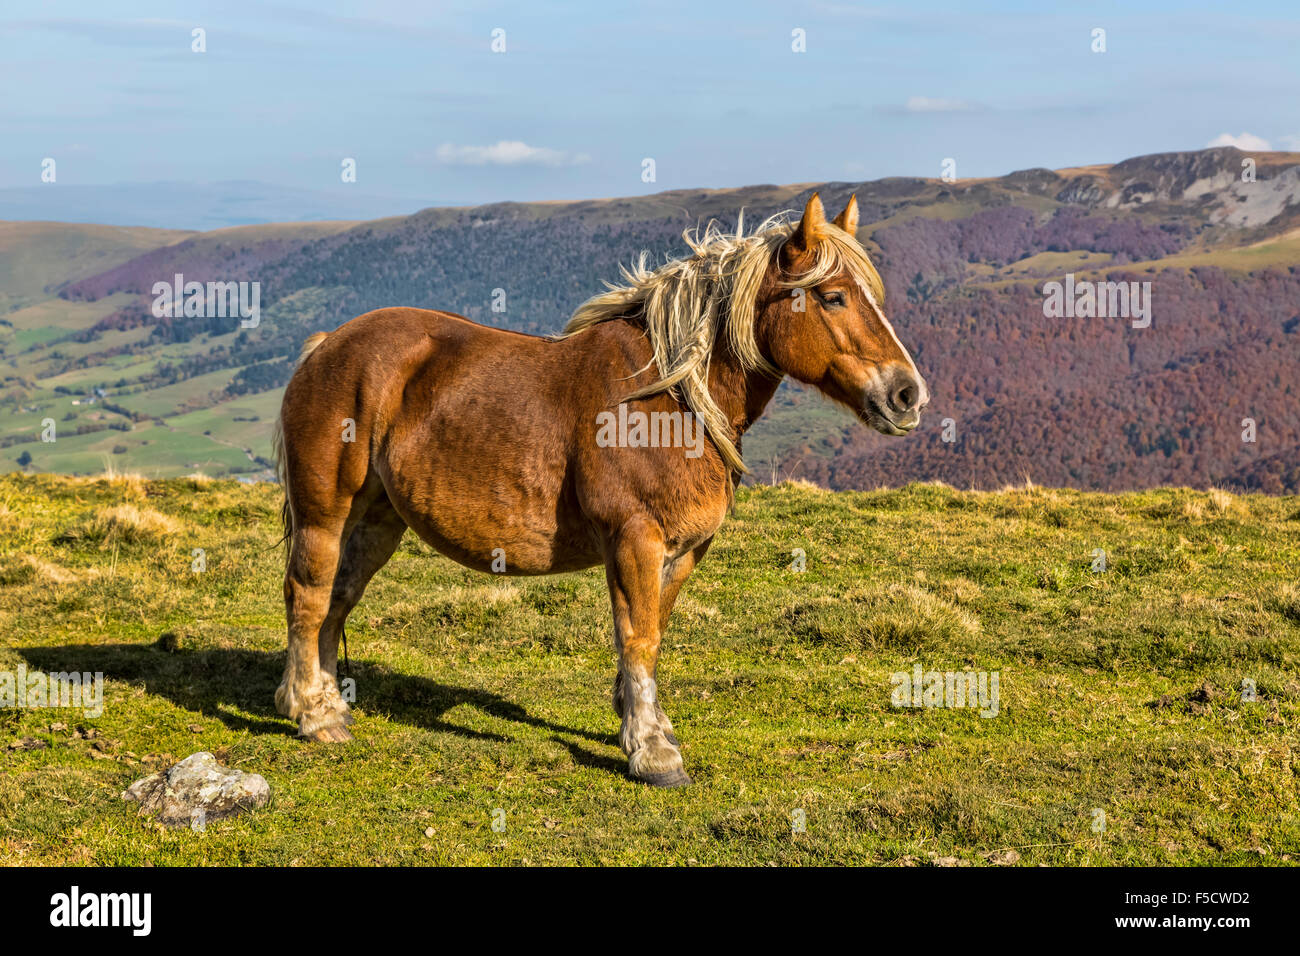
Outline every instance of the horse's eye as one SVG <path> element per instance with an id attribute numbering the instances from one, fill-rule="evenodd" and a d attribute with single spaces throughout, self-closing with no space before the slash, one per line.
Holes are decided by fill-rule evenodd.
<path id="1" fill-rule="evenodd" d="M 843 293 L 839 292 L 828 292 L 821 296 L 823 303 L 830 306 L 841 307 L 845 304 L 845 299 Z"/>

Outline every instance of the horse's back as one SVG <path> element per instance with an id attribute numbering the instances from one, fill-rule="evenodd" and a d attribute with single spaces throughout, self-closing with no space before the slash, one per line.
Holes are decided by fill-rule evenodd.
<path id="1" fill-rule="evenodd" d="M 436 401 L 452 384 L 478 390 L 481 395 L 491 391 L 503 374 L 511 374 L 517 386 L 526 386 L 530 374 L 542 363 L 549 343 L 546 339 L 484 326 L 451 312 L 410 308 L 387 308 L 365 313 L 331 331 L 305 356 L 286 390 L 285 408 L 310 395 L 308 402 L 320 412 L 323 406 L 364 404 L 356 411 L 375 413 L 377 426 L 390 421 L 405 406 L 414 414 L 421 404 Z"/>
<path id="2" fill-rule="evenodd" d="M 329 333 L 322 345 L 334 350 L 344 350 L 355 355 L 359 366 L 373 368 L 378 362 L 382 371 L 392 370 L 392 360 L 405 364 L 412 360 L 466 358 L 491 353 L 521 357 L 521 353 L 538 354 L 548 343 L 546 339 L 482 325 L 453 312 L 402 307 L 394 307 L 371 311 L 353 319 Z"/>

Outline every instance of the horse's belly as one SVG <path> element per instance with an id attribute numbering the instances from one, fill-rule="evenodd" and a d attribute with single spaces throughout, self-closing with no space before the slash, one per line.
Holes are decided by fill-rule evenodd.
<path id="1" fill-rule="evenodd" d="M 579 513 L 572 513 L 563 501 L 563 475 L 550 468 L 524 469 L 515 461 L 509 462 L 461 457 L 455 460 L 425 460 L 418 469 L 410 465 L 390 470 L 390 499 L 412 530 L 442 554 L 474 569 L 503 574 L 544 574 L 586 568 L 601 562 L 599 547 Z"/>
<path id="2" fill-rule="evenodd" d="M 494 533 L 477 523 L 469 528 L 455 521 L 416 517 L 407 523 L 427 543 L 440 553 L 476 570 L 507 575 L 538 575 L 585 569 L 601 563 L 600 550 L 593 546 L 565 546 L 553 536 L 537 534 L 528 530 L 499 524 Z M 492 522 L 481 523 L 490 527 Z"/>

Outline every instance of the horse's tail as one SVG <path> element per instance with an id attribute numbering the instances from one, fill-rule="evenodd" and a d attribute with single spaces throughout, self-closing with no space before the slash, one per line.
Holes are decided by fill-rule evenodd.
<path id="1" fill-rule="evenodd" d="M 286 454 L 282 421 L 283 413 L 275 421 L 272 436 L 272 443 L 277 475 L 283 494 L 281 515 L 283 534 L 277 544 L 286 544 L 286 558 L 294 529 L 294 521 L 290 498 L 288 483 Z M 298 358 L 299 367 L 327 336 L 327 332 L 317 332 L 307 338 L 304 342 Z"/>
<path id="2" fill-rule="evenodd" d="M 298 358 L 299 365 L 322 343 L 329 333 L 321 331 L 313 334 L 307 338 L 304 342 Z"/>

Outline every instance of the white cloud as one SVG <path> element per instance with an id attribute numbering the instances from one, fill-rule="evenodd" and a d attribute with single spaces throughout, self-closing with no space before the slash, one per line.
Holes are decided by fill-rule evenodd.
<path id="1" fill-rule="evenodd" d="M 912 96 L 906 101 L 905 108 L 906 112 L 955 112 L 968 111 L 974 108 L 973 104 L 965 100 L 948 98 L 934 98 L 919 96 Z"/>
<path id="2" fill-rule="evenodd" d="M 1273 148 L 1265 139 L 1247 132 L 1236 135 L 1225 133 L 1221 134 L 1207 144 L 1207 147 L 1216 147 L 1231 146 L 1246 151 L 1269 151 Z"/>
<path id="3" fill-rule="evenodd" d="M 443 144 L 436 149 L 436 157 L 439 162 L 448 165 L 468 165 L 472 166 L 493 165 L 540 165 L 553 167 L 584 164 L 591 160 L 587 153 L 574 153 L 543 147 L 531 146 L 521 141 L 510 141 L 502 140 L 493 145 L 482 146 Z"/>
<path id="4" fill-rule="evenodd" d="M 1300 134 L 1289 134 L 1280 137 L 1281 142 L 1289 151 L 1300 151 Z"/>

